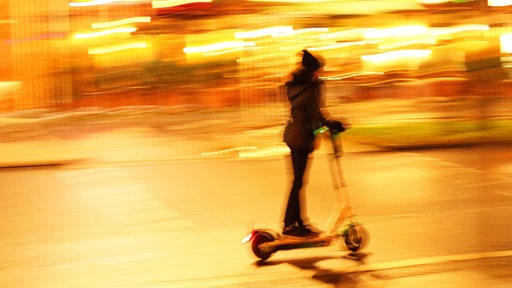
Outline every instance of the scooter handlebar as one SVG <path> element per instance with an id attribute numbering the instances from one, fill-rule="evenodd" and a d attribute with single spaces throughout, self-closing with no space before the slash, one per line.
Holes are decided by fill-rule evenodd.
<path id="1" fill-rule="evenodd" d="M 337 137 L 343 132 L 351 128 L 351 123 L 341 123 L 342 127 L 342 130 L 331 127 L 325 126 L 323 126 L 314 131 L 314 133 L 315 135 L 325 133 L 323 132 L 329 131 L 332 138 L 333 137 Z"/>

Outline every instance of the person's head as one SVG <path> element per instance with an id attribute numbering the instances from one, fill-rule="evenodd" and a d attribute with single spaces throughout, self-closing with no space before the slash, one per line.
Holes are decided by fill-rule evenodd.
<path id="1" fill-rule="evenodd" d="M 313 75 L 318 74 L 319 70 L 321 70 L 325 64 L 324 60 L 321 56 L 312 54 L 307 50 L 302 50 L 303 54 L 301 64 L 303 68 Z"/>
<path id="2" fill-rule="evenodd" d="M 312 55 L 308 50 L 303 50 L 302 59 L 300 65 L 296 71 L 292 74 L 294 79 L 302 79 L 299 81 L 316 81 L 325 63 L 322 57 L 318 55 Z"/>

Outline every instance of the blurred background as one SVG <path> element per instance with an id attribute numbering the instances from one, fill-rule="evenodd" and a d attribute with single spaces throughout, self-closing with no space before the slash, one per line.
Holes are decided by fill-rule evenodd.
<path id="1" fill-rule="evenodd" d="M 512 280 L 512 188 L 512 0 L 369 0 L 359 1 L 337 0 L 0 0 L 0 236 L 0 287 L 278 287 L 285 283 L 292 287 L 509 287 Z M 239 242 L 252 227 L 280 227 L 280 211 L 289 183 L 288 148 L 281 140 L 289 106 L 282 87 L 306 48 L 325 57 L 326 108 L 332 117 L 349 118 L 353 126 L 343 134 L 345 174 L 355 209 L 370 232 L 371 244 L 359 259 L 333 254 L 334 250 L 279 252 L 269 265 L 256 265 Z M 318 150 L 308 186 L 308 210 L 314 225 L 319 227 L 328 219 L 334 200 L 329 166 L 325 164 L 331 145 L 326 140 Z"/>
<path id="2" fill-rule="evenodd" d="M 207 0 L 185 1 L 171 0 L 151 1 L 129 0 L 54 0 L 50 1 L 2 0 L 0 4 L 0 113 L 44 108 L 62 112 L 87 107 L 105 108 L 151 106 L 165 107 L 185 105 L 204 108 L 235 107 L 245 115 L 253 115 L 252 110 L 268 107 L 269 111 L 284 103 L 282 85 L 298 60 L 297 53 L 305 47 L 323 55 L 327 62 L 324 78 L 327 82 L 327 103 L 332 106 L 350 103 L 363 103 L 383 99 L 422 99 L 421 106 L 415 101 L 415 109 L 429 109 L 436 114 L 436 119 L 457 119 L 446 134 L 471 132 L 484 126 L 492 139 L 505 139 L 508 135 L 510 109 L 507 101 L 512 95 L 512 1 L 500 0 L 478 1 L 405 0 L 393 1 L 377 1 Z M 387 135 L 386 130 L 398 131 L 397 127 L 373 128 L 375 136 Z M 439 128 L 429 120 L 429 130 Z M 368 135 L 370 127 L 360 132 Z M 401 119 L 391 119 L 395 124 Z"/>

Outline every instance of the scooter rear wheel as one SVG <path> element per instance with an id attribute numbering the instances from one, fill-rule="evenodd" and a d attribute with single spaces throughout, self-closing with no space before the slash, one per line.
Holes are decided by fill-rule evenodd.
<path id="1" fill-rule="evenodd" d="M 270 249 L 262 249 L 261 244 L 274 241 L 275 239 L 274 235 L 268 232 L 264 231 L 257 233 L 252 241 L 252 246 L 251 244 L 252 250 L 254 255 L 263 261 L 269 258 L 274 252 L 274 250 Z"/>

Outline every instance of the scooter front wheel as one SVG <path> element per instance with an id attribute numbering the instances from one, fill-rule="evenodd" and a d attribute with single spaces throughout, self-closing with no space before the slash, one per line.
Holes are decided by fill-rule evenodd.
<path id="1" fill-rule="evenodd" d="M 261 244 L 274 241 L 275 239 L 274 235 L 272 233 L 264 231 L 260 231 L 262 232 L 257 232 L 252 241 L 251 247 L 254 255 L 263 261 L 269 258 L 275 251 L 273 248 L 269 248 Z"/>
<path id="2" fill-rule="evenodd" d="M 368 230 L 361 225 L 357 224 L 358 225 L 351 225 L 343 232 L 343 238 L 346 248 L 353 252 L 356 252 L 366 247 L 369 241 L 369 234 Z"/>

